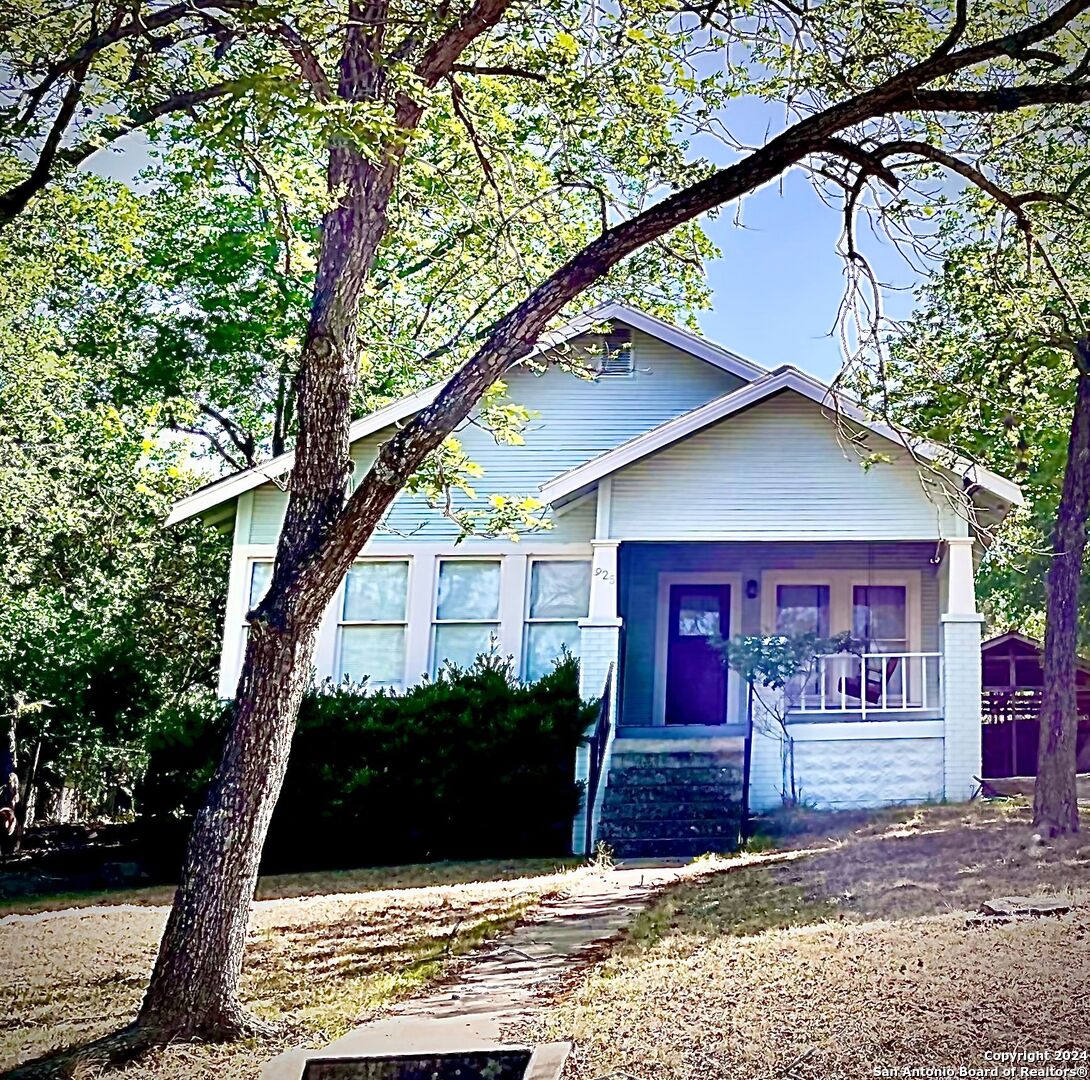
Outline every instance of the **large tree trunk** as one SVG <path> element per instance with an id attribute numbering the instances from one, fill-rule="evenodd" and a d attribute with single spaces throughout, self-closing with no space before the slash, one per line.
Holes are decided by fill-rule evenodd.
<path id="1" fill-rule="evenodd" d="M 1076 794 L 1076 751 L 1077 725 L 1075 664 L 1077 652 L 1079 599 L 1090 497 L 1090 377 L 1084 368 L 1090 360 L 1090 340 L 1079 342 L 1079 369 L 1064 482 L 1053 533 L 1053 557 L 1047 576 L 1043 699 L 1039 717 L 1040 735 L 1033 824 L 1043 834 L 1051 837 L 1079 830 Z"/>
<path id="2" fill-rule="evenodd" d="M 156 1037 L 229 1038 L 261 1026 L 241 1008 L 238 991 L 249 914 L 266 834 L 283 782 L 301 697 L 310 681 L 317 627 L 343 575 L 343 568 L 321 564 L 321 552 L 343 508 L 350 469 L 348 432 L 358 367 L 356 328 L 360 299 L 372 259 L 386 229 L 386 211 L 401 151 L 373 164 L 365 160 L 355 145 L 341 140 L 330 145 L 327 184 L 341 199 L 324 217 L 314 299 L 295 392 L 300 420 L 289 499 L 269 592 L 250 618 L 250 631 L 225 748 L 205 804 L 194 822 L 181 880 L 137 1025 Z M 383 74 L 377 64 L 386 14 L 384 0 L 351 4 L 336 93 L 347 102 L 380 98 Z"/>
<path id="3" fill-rule="evenodd" d="M 239 1006 L 237 992 L 251 903 L 254 894 L 262 846 L 285 772 L 296 712 L 309 677 L 315 629 L 275 631 L 261 623 L 252 630 L 227 743 L 204 805 L 196 817 L 187 850 L 185 866 L 140 1018 L 143 1025 L 167 1031 L 173 1037 L 230 1037 L 255 1027 Z"/>

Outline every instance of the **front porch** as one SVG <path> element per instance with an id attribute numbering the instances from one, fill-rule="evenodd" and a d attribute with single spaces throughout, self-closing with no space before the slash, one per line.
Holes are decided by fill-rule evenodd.
<path id="1" fill-rule="evenodd" d="M 582 624 L 583 679 L 586 696 L 601 695 L 609 669 L 610 742 L 595 787 L 590 837 L 609 781 L 609 753 L 635 754 L 728 753 L 744 762 L 745 801 L 752 810 L 780 805 L 787 787 L 786 764 L 789 746 L 798 795 L 804 803 L 833 808 L 969 797 L 980 768 L 980 618 L 974 607 L 972 539 L 959 537 L 941 541 L 788 541 L 660 542 L 596 541 L 590 617 Z M 788 692 L 787 739 L 779 725 L 752 721 L 747 685 L 706 646 L 707 636 L 815 633 L 822 637 L 843 632 L 862 642 L 861 650 L 818 658 L 812 671 Z"/>

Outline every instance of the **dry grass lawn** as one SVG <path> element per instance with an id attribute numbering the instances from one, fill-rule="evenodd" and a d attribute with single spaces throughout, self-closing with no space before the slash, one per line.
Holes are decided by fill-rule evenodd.
<path id="1" fill-rule="evenodd" d="M 986 1052 L 1027 1050 L 1074 1051 L 1084 1077 L 1088 1061 L 1078 1053 L 1090 1048 L 1090 837 L 1046 847 L 1032 845 L 1025 806 L 1007 803 L 902 810 L 838 820 L 826 817 L 778 850 L 724 860 L 721 871 L 670 890 L 634 927 L 626 939 L 579 983 L 561 995 L 547 1022 L 530 1036 L 577 1040 L 569 1076 L 666 1080 L 862 1078 L 906 1067 L 990 1067 Z M 987 898 L 1013 894 L 1059 894 L 1075 905 L 1064 917 L 979 926 L 968 917 Z"/>
<path id="2" fill-rule="evenodd" d="M 564 891 L 571 882 L 571 873 L 549 873 L 549 863 L 512 862 L 444 865 L 265 880 L 259 895 L 279 895 L 255 904 L 244 974 L 244 998 L 257 1013 L 283 1025 L 277 1039 L 229 1047 L 177 1045 L 114 1074 L 126 1080 L 255 1077 L 263 1060 L 292 1044 L 322 1045 L 393 1001 L 419 991 L 450 969 L 460 954 L 528 913 L 539 901 Z M 110 904 L 10 915 L 0 921 L 0 962 L 7 975 L 14 1008 L 0 1016 L 0 1070 L 72 1043 L 88 1041 L 120 1027 L 135 1015 L 168 911 L 143 890 L 135 895 L 112 895 Z"/>

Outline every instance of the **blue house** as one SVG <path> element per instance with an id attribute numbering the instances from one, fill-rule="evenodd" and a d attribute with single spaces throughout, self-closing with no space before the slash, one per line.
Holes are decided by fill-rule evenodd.
<path id="1" fill-rule="evenodd" d="M 468 457 L 483 468 L 476 497 L 537 495 L 550 526 L 510 539 L 459 538 L 458 526 L 420 495 L 399 495 L 325 616 L 316 657 L 319 677 L 368 679 L 371 686 L 404 687 L 450 660 L 463 664 L 492 647 L 511 657 L 527 680 L 544 673 L 564 647 L 580 656 L 583 693 L 606 698 L 610 724 L 600 746 L 583 748 L 575 766 L 590 795 L 573 827 L 575 851 L 602 837 L 626 854 L 699 852 L 715 847 L 730 823 L 715 807 L 737 798 L 743 778 L 751 808 L 773 808 L 784 797 L 788 760 L 796 789 L 807 804 L 836 808 L 969 796 L 981 768 L 981 622 L 975 601 L 974 572 L 994 529 L 1021 497 L 1016 484 L 882 422 L 794 366 L 767 370 L 701 337 L 626 306 L 612 303 L 576 319 L 506 378 L 509 398 L 533 411 L 523 445 L 500 444 L 481 424 L 467 423 L 457 436 Z M 176 504 L 170 522 L 200 515 L 234 528 L 220 683 L 221 694 L 232 696 L 241 660 L 247 612 L 267 584 L 286 499 L 291 453 L 212 484 Z M 708 646 L 709 635 L 851 632 L 860 648 L 820 659 L 785 703 L 786 726 L 758 720 L 751 727 L 748 689 Z M 431 387 L 358 420 L 351 431 L 356 475 L 361 477 L 393 427 L 430 402 L 439 387 Z"/>

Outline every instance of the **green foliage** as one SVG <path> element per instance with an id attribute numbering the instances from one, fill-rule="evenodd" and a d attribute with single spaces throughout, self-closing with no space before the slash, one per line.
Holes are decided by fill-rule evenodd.
<path id="1" fill-rule="evenodd" d="M 960 192 L 937 237 L 938 264 L 918 293 L 918 308 L 891 340 L 891 354 L 882 368 L 850 370 L 849 385 L 881 413 L 1020 483 L 1027 502 L 994 534 L 978 580 L 983 604 L 993 632 L 1015 629 L 1043 636 L 1044 585 L 1051 554 L 1051 533 L 1063 481 L 1075 387 L 1074 339 L 1090 332 L 1090 279 L 1085 254 L 1090 242 L 1090 221 L 1075 203 L 1029 203 L 1035 235 L 1048 253 L 1033 249 L 988 195 L 972 190 Z M 1041 130 L 1034 139 L 1019 140 L 1013 122 L 997 120 L 988 133 L 993 143 L 991 168 L 1001 186 L 1016 190 L 1066 190 L 1073 196 L 1085 187 L 1090 158 L 1086 151 L 1086 120 L 1073 112 L 1056 110 L 1040 119 Z M 1084 645 L 1090 644 L 1090 584 L 1084 578 L 1080 630 Z M 992 530 L 987 520 L 980 523 L 986 535 Z"/>
<path id="2" fill-rule="evenodd" d="M 812 669 L 816 656 L 851 651 L 857 644 L 850 634 L 846 632 L 826 638 L 813 633 L 793 635 L 737 635 L 727 639 L 713 639 L 710 643 L 730 668 L 738 673 L 752 686 L 777 691 L 782 690 L 799 677 Z"/>
<path id="3" fill-rule="evenodd" d="M 113 333 L 114 310 L 105 303 L 140 224 L 135 202 L 124 190 L 87 176 L 55 188 L 0 239 L 0 712 L 18 698 L 49 703 L 19 721 L 18 735 L 26 757 L 42 739 L 42 769 L 56 781 L 76 778 L 92 792 L 110 779 L 126 785 L 140 768 L 143 736 L 162 704 L 210 680 L 218 648 L 217 610 L 226 566 L 224 539 L 197 526 L 164 532 L 161 522 L 171 502 L 194 485 L 178 448 L 160 440 L 156 410 L 126 395 L 126 367 L 83 352 L 76 343 L 91 323 L 105 339 Z"/>
<path id="4" fill-rule="evenodd" d="M 360 693 L 360 686 L 327 684 L 307 693 L 299 718 L 292 757 L 266 848 L 266 869 L 345 866 L 425 860 L 555 853 L 565 850 L 581 792 L 571 777 L 575 752 L 598 707 L 579 700 L 577 662 L 569 656 L 535 684 L 519 683 L 504 660 L 481 656 L 471 669 L 446 668 L 438 678 L 400 693 Z M 192 812 L 199 806 L 224 734 L 225 713 L 215 702 L 193 700 L 157 730 L 151 743 L 149 769 L 137 802 L 143 814 Z"/>

